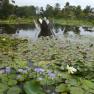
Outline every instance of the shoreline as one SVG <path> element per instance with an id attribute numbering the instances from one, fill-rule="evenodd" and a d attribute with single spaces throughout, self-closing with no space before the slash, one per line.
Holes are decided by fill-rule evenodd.
<path id="1" fill-rule="evenodd" d="M 77 20 L 73 19 L 75 20 L 69 19 L 54 19 L 54 24 L 63 25 L 76 26 L 80 26 L 93 27 L 94 25 L 92 22 L 85 20 Z M 0 25 L 5 25 L 3 24 L 10 25 L 15 25 L 28 24 L 33 24 L 33 20 L 31 19 L 26 19 L 22 20 L 9 20 L 11 21 L 7 20 L 0 20 Z"/>

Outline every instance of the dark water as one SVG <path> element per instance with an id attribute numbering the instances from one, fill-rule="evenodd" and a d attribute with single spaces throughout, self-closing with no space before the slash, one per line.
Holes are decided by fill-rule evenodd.
<path id="1" fill-rule="evenodd" d="M 6 34 L 16 37 L 28 38 L 37 39 L 37 37 L 39 33 L 39 32 L 35 27 L 34 25 L 0 25 L 0 34 Z M 94 27 L 87 27 L 79 26 L 81 27 L 71 26 L 65 26 L 55 25 L 54 30 L 56 36 L 65 36 L 66 37 L 78 35 L 89 36 L 94 36 Z"/>

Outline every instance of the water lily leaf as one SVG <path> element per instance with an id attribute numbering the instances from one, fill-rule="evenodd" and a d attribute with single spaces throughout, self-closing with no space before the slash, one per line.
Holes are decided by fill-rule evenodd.
<path id="1" fill-rule="evenodd" d="M 46 67 L 44 66 L 50 64 L 50 61 L 40 61 L 38 64 L 38 66 L 43 66 Z"/>
<path id="2" fill-rule="evenodd" d="M 93 89 L 94 91 L 94 82 L 92 82 L 88 80 L 82 80 L 82 88 L 84 88 L 86 90 Z"/>
<path id="3" fill-rule="evenodd" d="M 19 66 L 18 67 L 22 68 L 26 66 L 27 66 L 27 62 L 25 60 L 15 59 L 15 64 Z"/>
<path id="4" fill-rule="evenodd" d="M 1 75 L 3 76 L 1 77 L 0 78 L 2 82 L 3 83 L 7 83 L 8 79 L 9 78 L 5 75 Z"/>
<path id="5" fill-rule="evenodd" d="M 69 94 L 67 93 L 60 93 L 63 94 Z"/>
<path id="6" fill-rule="evenodd" d="M 56 92 L 63 92 L 61 93 L 66 92 L 68 91 L 68 88 L 66 84 L 62 84 L 56 87 Z"/>
<path id="7" fill-rule="evenodd" d="M 40 84 L 38 82 L 34 81 L 29 81 L 27 82 L 26 82 L 24 86 L 24 91 L 25 89 L 26 94 L 45 94 L 41 88 Z"/>
<path id="8" fill-rule="evenodd" d="M 75 79 L 69 79 L 67 82 L 68 84 L 72 86 L 77 86 L 81 84 Z"/>
<path id="9" fill-rule="evenodd" d="M 6 84 L 0 83 L 0 94 L 1 94 L 9 88 L 8 87 Z M 1 92 L 2 92 L 2 93 L 1 93 Z"/>
<path id="10" fill-rule="evenodd" d="M 65 79 L 71 78 L 71 75 L 68 74 L 68 72 L 63 72 L 62 74 L 62 78 Z"/>
<path id="11" fill-rule="evenodd" d="M 11 79 L 15 79 L 16 77 L 16 75 L 14 74 L 9 74 L 8 78 Z"/>
<path id="12" fill-rule="evenodd" d="M 4 94 L 1 90 L 0 93 L 0 94 Z"/>
<path id="13" fill-rule="evenodd" d="M 10 86 L 16 85 L 18 83 L 16 82 L 18 81 L 9 79 L 8 84 Z"/>
<path id="14" fill-rule="evenodd" d="M 71 87 L 70 90 L 70 94 L 80 94 L 78 93 L 82 94 L 85 94 L 84 90 L 82 88 L 78 87 Z"/>
<path id="15" fill-rule="evenodd" d="M 89 93 L 93 93 L 94 94 L 94 90 L 90 89 Z"/>
<path id="16" fill-rule="evenodd" d="M 19 87 L 15 86 L 11 88 L 10 88 L 7 93 L 8 94 L 20 94 L 21 93 L 21 89 Z"/>

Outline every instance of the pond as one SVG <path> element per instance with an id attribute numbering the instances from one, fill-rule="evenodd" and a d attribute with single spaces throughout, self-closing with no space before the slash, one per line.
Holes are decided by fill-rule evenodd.
<path id="1" fill-rule="evenodd" d="M 78 27 L 72 26 L 65 26 L 55 25 L 55 30 L 54 28 L 56 38 L 52 38 L 48 37 L 40 38 L 36 41 L 31 41 L 37 39 L 39 32 L 34 26 L 35 25 L 0 25 L 0 35 L 1 33 L 0 40 L 0 94 L 79 94 L 79 90 L 81 94 L 94 94 L 94 27 L 86 27 L 82 26 Z M 30 41 L 28 40 L 26 39 L 30 39 Z"/>
<path id="2" fill-rule="evenodd" d="M 36 29 L 34 25 L 0 25 L 0 34 L 7 34 L 14 37 L 21 38 L 29 38 L 34 40 L 38 38 L 39 31 Z M 90 27 L 78 26 L 79 27 L 75 26 L 69 26 L 65 25 L 67 26 L 56 25 L 54 26 L 55 36 L 63 38 L 64 37 L 74 37 L 78 35 L 79 36 L 94 36 L 94 27 Z"/>

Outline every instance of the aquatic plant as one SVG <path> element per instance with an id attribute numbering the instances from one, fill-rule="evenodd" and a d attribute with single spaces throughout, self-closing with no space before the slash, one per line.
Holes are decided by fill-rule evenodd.
<path id="1" fill-rule="evenodd" d="M 93 45 L 94 45 L 93 38 L 85 38 L 81 37 L 77 40 L 67 39 L 60 39 L 45 37 L 47 38 L 41 38 L 34 42 L 29 40 L 30 41 L 23 39 L 17 39 L 10 37 L 6 35 L 2 35 L 1 37 L 0 35 L 0 94 L 46 94 L 44 93 L 50 94 L 53 92 L 56 94 L 63 94 L 61 93 L 70 94 L 79 94 L 79 90 L 81 94 L 93 94 L 94 92 L 94 49 Z M 36 86 L 36 82 L 37 84 L 39 86 Z"/>

